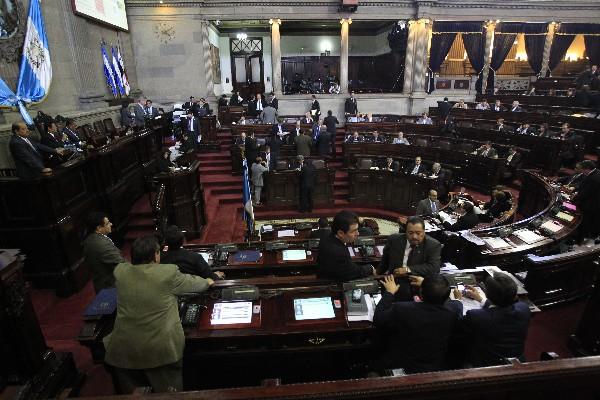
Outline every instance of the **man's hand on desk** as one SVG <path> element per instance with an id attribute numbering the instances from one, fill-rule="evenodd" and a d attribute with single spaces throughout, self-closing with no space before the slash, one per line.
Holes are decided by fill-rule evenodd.
<path id="1" fill-rule="evenodd" d="M 395 282 L 394 277 L 393 275 L 386 275 L 382 281 L 380 281 L 384 287 L 386 291 L 393 295 L 399 290 L 399 285 Z"/>
<path id="2" fill-rule="evenodd" d="M 468 297 L 480 302 L 484 299 L 483 298 L 480 294 L 473 286 L 467 285 L 466 284 L 464 294 Z"/>
<path id="3" fill-rule="evenodd" d="M 408 268 L 404 266 L 403 267 L 399 267 L 394 269 L 393 271 L 393 275 L 399 277 L 406 276 L 408 273 Z"/>
<path id="4" fill-rule="evenodd" d="M 409 278 L 410 283 L 411 285 L 416 287 L 420 287 L 424 279 L 423 277 L 414 275 L 410 275 Z"/>
<path id="5" fill-rule="evenodd" d="M 217 271 L 213 272 L 221 279 L 224 279 L 225 277 L 225 273 L 221 271 Z"/>

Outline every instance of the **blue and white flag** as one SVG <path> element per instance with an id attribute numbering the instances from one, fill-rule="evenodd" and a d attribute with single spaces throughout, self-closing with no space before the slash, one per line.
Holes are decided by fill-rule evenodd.
<path id="1" fill-rule="evenodd" d="M 116 82 L 118 90 L 121 95 L 124 95 L 125 93 L 122 81 L 121 74 L 115 51 L 113 47 L 111 47 L 112 59 L 112 67 L 115 78 L 115 82 Z"/>
<path id="2" fill-rule="evenodd" d="M 124 61 L 121 55 L 120 48 L 117 48 L 117 56 L 121 77 L 123 86 L 125 94 L 126 95 L 128 96 L 130 92 L 130 86 L 128 82 L 128 81 L 124 64 Z"/>
<path id="3" fill-rule="evenodd" d="M 248 168 L 247 160 L 245 158 L 243 161 L 243 204 L 244 208 L 243 215 L 243 219 L 246 221 L 249 233 L 253 232 L 254 221 L 254 217 L 252 201 L 250 188 Z"/>
<path id="4" fill-rule="evenodd" d="M 101 48 L 103 60 L 103 67 L 107 85 L 110 88 L 113 95 L 115 98 L 117 95 L 117 88 L 112 68 L 107 56 L 104 46 L 101 45 Z"/>

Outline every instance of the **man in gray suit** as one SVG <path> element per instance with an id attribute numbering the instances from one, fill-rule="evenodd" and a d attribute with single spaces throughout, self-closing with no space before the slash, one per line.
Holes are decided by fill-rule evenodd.
<path id="1" fill-rule="evenodd" d="M 145 123 L 146 113 L 146 108 L 145 99 L 141 97 L 137 99 L 139 100 L 138 101 L 134 107 L 134 125 L 138 127 L 144 127 Z"/>
<path id="2" fill-rule="evenodd" d="M 105 288 L 114 287 L 115 283 L 113 273 L 115 267 L 118 263 L 125 262 L 119 250 L 107 235 L 111 233 L 112 228 L 112 224 L 105 213 L 101 212 L 93 212 L 87 217 L 86 222 L 88 234 L 83 243 L 83 251 L 85 260 L 92 272 L 92 278 L 95 291 L 98 292 Z"/>
<path id="3" fill-rule="evenodd" d="M 268 105 L 264 108 L 260 114 L 260 118 L 263 124 L 276 124 L 277 122 L 277 110 L 270 104 L 266 104 Z"/>
<path id="4" fill-rule="evenodd" d="M 178 303 L 178 294 L 203 292 L 215 282 L 211 279 L 181 273 L 176 264 L 160 264 L 160 247 L 155 237 L 147 236 L 136 239 L 132 246 L 131 263 L 125 262 L 118 264 L 114 271 L 118 299 L 117 314 L 112 332 L 103 339 L 106 351 L 105 362 L 114 368 L 114 376 L 118 392 L 131 394 L 136 387 L 151 386 L 154 392 L 183 391 L 182 376 L 182 361 L 185 342 L 185 337 L 179 316 Z"/>
<path id="5" fill-rule="evenodd" d="M 251 168 L 251 178 L 254 189 L 254 199 L 255 205 L 261 205 L 260 201 L 262 188 L 264 185 L 263 177 L 263 173 L 268 171 L 267 167 L 260 156 L 258 156 L 253 164 Z"/>
<path id="6" fill-rule="evenodd" d="M 306 157 L 310 156 L 312 144 L 312 140 L 305 132 L 299 136 L 295 139 L 296 147 L 296 154 L 299 155 Z"/>
<path id="7" fill-rule="evenodd" d="M 429 215 L 436 214 L 441 209 L 441 204 L 438 199 L 438 193 L 434 190 L 430 190 L 428 198 L 424 199 L 419 202 L 417 206 L 416 215 Z"/>

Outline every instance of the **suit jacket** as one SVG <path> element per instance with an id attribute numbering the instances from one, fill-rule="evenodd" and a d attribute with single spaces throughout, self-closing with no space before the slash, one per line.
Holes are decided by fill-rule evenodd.
<path id="1" fill-rule="evenodd" d="M 323 240 L 330 235 L 331 235 L 331 229 L 329 228 L 319 228 L 319 229 L 312 231 L 311 232 L 309 238 L 319 238 L 317 239 Z"/>
<path id="2" fill-rule="evenodd" d="M 445 119 L 449 114 L 453 106 L 449 102 L 445 101 L 438 101 L 438 108 L 440 115 L 441 119 Z"/>
<path id="3" fill-rule="evenodd" d="M 119 250 L 107 236 L 93 232 L 87 236 L 83 243 L 83 252 L 85 260 L 92 272 L 92 278 L 95 291 L 98 292 L 103 289 L 115 286 L 115 279 L 113 272 L 117 264 L 125 262 Z"/>
<path id="4" fill-rule="evenodd" d="M 200 134 L 200 128 L 199 121 L 197 117 L 193 116 L 191 119 L 192 123 L 191 131 L 190 128 L 190 119 L 184 119 L 184 127 L 185 131 L 192 132 L 196 139 L 197 139 Z"/>
<path id="5" fill-rule="evenodd" d="M 454 330 L 462 313 L 462 304 L 458 301 L 449 301 L 444 305 L 436 305 L 424 302 L 394 302 L 394 296 L 385 290 L 375 310 L 373 323 L 378 330 L 390 337 L 379 364 L 379 369 L 394 368 L 404 368 L 407 373 L 430 372 L 444 369 L 447 350 Z"/>
<path id="6" fill-rule="evenodd" d="M 385 143 L 386 141 L 386 140 L 385 136 L 378 136 L 376 139 L 375 136 L 368 136 L 365 138 L 365 142 L 376 143 Z"/>
<path id="7" fill-rule="evenodd" d="M 311 116 L 318 117 L 320 114 L 320 105 L 318 101 L 316 100 L 315 100 L 311 102 L 310 112 L 311 110 Z"/>
<path id="8" fill-rule="evenodd" d="M 346 143 L 359 143 L 364 142 L 364 137 L 359 135 L 355 138 L 353 135 L 349 135 L 345 140 Z"/>
<path id="9" fill-rule="evenodd" d="M 501 201 L 496 201 L 492 199 L 484 204 L 484 209 L 488 210 L 487 215 L 493 218 L 497 218 L 501 216 L 505 212 L 511 210 L 511 204 L 507 200 Z"/>
<path id="10" fill-rule="evenodd" d="M 331 149 L 332 134 L 327 131 L 321 131 L 316 143 L 317 151 L 318 155 L 324 155 L 329 154 L 329 153 Z"/>
<path id="11" fill-rule="evenodd" d="M 274 135 L 279 133 L 279 125 L 280 124 L 276 123 L 272 125 L 271 133 Z M 286 130 L 284 125 L 282 123 L 281 125 L 281 132 L 285 132 Z"/>
<path id="12" fill-rule="evenodd" d="M 336 133 L 336 124 L 339 124 L 339 122 L 335 116 L 328 116 L 323 119 L 323 123 L 327 126 L 327 131 L 334 134 Z"/>
<path id="13" fill-rule="evenodd" d="M 416 214 L 414 215 L 431 215 L 433 214 L 431 202 L 430 198 L 426 198 L 422 200 L 417 204 Z M 441 203 L 437 200 L 435 200 L 436 210 L 436 212 L 438 212 L 442 206 L 441 207 Z"/>
<path id="14" fill-rule="evenodd" d="M 255 138 L 249 137 L 246 138 L 245 149 L 245 154 L 247 159 L 249 160 L 248 164 L 251 166 L 254 162 L 256 159 L 258 152 L 258 146 Z"/>
<path id="15" fill-rule="evenodd" d="M 196 151 L 197 147 L 197 140 L 193 135 L 189 135 L 187 140 L 183 142 L 179 148 L 180 153 L 186 153 L 192 151 Z"/>
<path id="16" fill-rule="evenodd" d="M 480 221 L 478 215 L 473 212 L 472 213 L 466 214 L 460 217 L 453 225 L 448 222 L 446 220 L 443 224 L 444 229 L 455 232 L 470 229 L 476 226 Z"/>
<path id="17" fill-rule="evenodd" d="M 516 168 L 520 165 L 521 161 L 521 155 L 519 152 L 515 152 L 509 162 L 508 159 L 508 154 L 507 157 L 507 166 L 511 168 Z"/>
<path id="18" fill-rule="evenodd" d="M 30 139 L 33 148 L 22 138 L 14 134 L 11 137 L 9 144 L 9 148 L 16 166 L 17 172 L 17 176 L 22 179 L 30 179 L 38 177 L 44 167 L 42 152 L 50 153 L 54 152 L 54 149 L 34 141 Z"/>
<path id="19" fill-rule="evenodd" d="M 257 164 L 256 162 L 252 164 L 251 169 L 252 173 L 251 176 L 252 184 L 255 186 L 260 186 L 260 187 L 264 186 L 263 175 L 263 173 L 268 171 L 267 167 L 261 164 Z"/>
<path id="20" fill-rule="evenodd" d="M 229 106 L 238 106 L 242 105 L 243 101 L 237 94 L 233 94 L 230 99 L 229 102 Z M 251 110 L 249 106 L 249 111 Z"/>
<path id="21" fill-rule="evenodd" d="M 297 155 L 310 156 L 311 152 L 312 140 L 309 136 L 305 135 L 301 135 L 295 139 L 296 145 L 296 151 Z"/>
<path id="22" fill-rule="evenodd" d="M 283 144 L 283 142 L 280 136 L 276 134 L 274 134 L 270 139 L 268 143 L 271 149 L 271 153 L 276 155 L 276 157 L 279 153 Z M 273 127 L 276 128 L 276 127 L 277 126 Z"/>
<path id="23" fill-rule="evenodd" d="M 487 155 L 484 157 L 491 158 L 497 157 L 497 150 L 492 147 L 487 151 Z M 485 154 L 486 149 L 477 149 L 477 155 L 483 156 L 484 152 Z"/>
<path id="24" fill-rule="evenodd" d="M 154 118 L 158 116 L 159 115 L 158 108 L 153 106 L 146 108 L 146 112 L 149 117 Z"/>
<path id="25" fill-rule="evenodd" d="M 466 361 L 474 367 L 482 367 L 501 364 L 501 358 L 514 357 L 524 357 L 524 345 L 527 334 L 530 317 L 530 311 L 528 305 L 522 302 L 518 302 L 506 307 L 490 307 L 489 302 L 481 309 L 469 310 L 460 323 L 461 329 L 469 339 Z"/>
<path id="26" fill-rule="evenodd" d="M 272 98 L 270 103 L 268 103 L 272 105 L 271 106 L 277 110 L 278 110 L 278 99 L 276 98 Z"/>
<path id="27" fill-rule="evenodd" d="M 511 106 L 511 107 L 510 111 L 513 112 L 522 112 L 523 110 L 520 106 L 514 107 Z"/>
<path id="28" fill-rule="evenodd" d="M 252 105 L 253 107 L 252 111 L 254 112 L 254 115 L 260 115 L 262 111 L 267 107 L 267 105 L 266 101 L 262 98 L 261 97 L 260 103 L 262 110 L 259 110 L 259 103 L 257 99 L 253 101 Z"/>
<path id="29" fill-rule="evenodd" d="M 184 274 L 195 275 L 204 278 L 210 278 L 214 280 L 219 280 L 220 278 L 215 274 L 202 256 L 196 252 L 181 248 L 174 250 L 169 250 L 165 252 L 161 252 L 161 264 L 174 264 L 178 266 L 180 272 Z"/>
<path id="30" fill-rule="evenodd" d="M 273 124 L 277 123 L 277 110 L 274 108 L 268 105 L 268 106 L 264 108 L 262 112 L 260 114 L 260 118 L 264 124 Z"/>
<path id="31" fill-rule="evenodd" d="M 357 102 L 356 98 L 347 98 L 345 101 L 344 110 L 345 114 L 357 114 L 358 112 Z"/>
<path id="32" fill-rule="evenodd" d="M 178 295 L 191 292 L 200 292 L 207 289 L 209 283 L 203 278 L 181 273 L 175 264 L 148 264 L 132 265 L 128 263 L 121 263 L 115 269 L 114 273 L 118 297 L 117 314 L 112 332 L 103 339 L 106 351 L 105 362 L 116 367 L 128 369 L 149 369 L 177 362 L 182 359 L 185 340 L 183 329 L 179 318 L 178 303 Z"/>
<path id="33" fill-rule="evenodd" d="M 317 124 L 314 124 L 312 128 L 312 133 L 311 138 L 312 136 L 313 143 L 316 143 L 318 138 L 320 135 L 322 131 L 321 128 L 321 126 Z"/>
<path id="34" fill-rule="evenodd" d="M 55 135 L 49 132 L 45 132 L 41 134 L 41 144 L 54 149 L 56 148 L 60 148 L 64 147 L 64 143 L 59 139 L 57 139 Z"/>
<path id="35" fill-rule="evenodd" d="M 493 111 L 496 111 L 501 112 L 506 111 L 506 107 L 505 109 L 502 105 L 498 106 L 494 105 L 496 104 L 492 104 L 490 109 Z"/>
<path id="36" fill-rule="evenodd" d="M 422 163 L 421 163 L 416 174 L 428 173 L 427 172 L 427 170 L 426 166 Z M 412 174 L 412 172 L 414 169 L 416 165 L 414 162 L 413 163 L 409 165 L 409 167 L 404 171 L 408 174 Z"/>
<path id="37" fill-rule="evenodd" d="M 145 112 L 145 107 L 144 107 L 138 103 L 136 103 L 133 108 L 134 110 L 134 125 L 139 127 L 143 127 L 145 124 L 146 113 Z"/>
<path id="38" fill-rule="evenodd" d="M 380 164 L 379 168 L 381 169 L 385 169 L 386 170 L 391 169 L 392 172 L 399 172 L 399 168 L 400 168 L 399 162 L 393 160 L 391 164 L 388 168 L 387 161 L 385 160 Z"/>
<path id="39" fill-rule="evenodd" d="M 600 170 L 595 169 L 581 180 L 575 200 L 581 207 L 584 217 L 592 217 L 591 214 L 598 215 L 598 204 L 600 204 Z"/>
<path id="40" fill-rule="evenodd" d="M 300 171 L 300 186 L 301 190 L 304 189 L 310 189 L 314 188 L 316 179 L 316 169 L 312 163 L 305 163 Z"/>
<path id="41" fill-rule="evenodd" d="M 331 233 L 330 235 L 320 240 L 317 261 L 317 277 L 327 279 L 342 281 L 347 281 L 366 277 L 372 275 L 372 268 L 368 265 L 358 265 L 352 262 L 347 246 Z"/>
<path id="42" fill-rule="evenodd" d="M 121 126 L 126 127 L 134 126 L 135 120 L 131 115 L 129 108 L 121 108 L 120 115 L 121 122 Z"/>
<path id="43" fill-rule="evenodd" d="M 407 265 L 410 269 L 412 275 L 426 276 L 439 273 L 441 261 L 441 243 L 430 236 L 426 235 L 424 240 L 420 245 L 413 249 L 407 261 Z M 381 273 L 392 273 L 394 269 L 401 267 L 407 242 L 406 234 L 395 234 L 388 237 L 386 244 L 384 247 L 382 258 L 378 271 Z"/>
<path id="44" fill-rule="evenodd" d="M 69 142 L 78 144 L 79 142 L 84 140 L 84 139 L 79 137 L 79 134 L 75 131 L 73 131 L 66 127 L 64 127 L 62 131 L 63 134 L 67 135 Z"/>

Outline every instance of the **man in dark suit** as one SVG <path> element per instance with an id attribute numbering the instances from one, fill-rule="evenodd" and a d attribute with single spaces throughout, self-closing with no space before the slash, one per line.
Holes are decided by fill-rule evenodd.
<path id="1" fill-rule="evenodd" d="M 249 137 L 246 138 L 245 145 L 245 154 L 247 161 L 248 165 L 251 166 L 255 161 L 258 154 L 258 147 L 257 142 L 254 136 L 255 136 L 254 131 L 252 131 L 249 136 Z"/>
<path id="2" fill-rule="evenodd" d="M 526 123 L 521 124 L 519 128 L 517 128 L 516 132 L 520 134 L 527 135 L 537 135 L 537 133 L 533 127 L 531 127 L 529 123 L 525 122 Z"/>
<path id="3" fill-rule="evenodd" d="M 331 134 L 331 141 L 332 147 L 331 152 L 335 157 L 335 140 L 337 131 L 336 127 L 339 123 L 338 119 L 334 116 L 333 117 L 332 112 L 333 111 L 329 110 L 327 111 L 327 115 L 324 119 L 323 122 L 326 126 L 327 127 L 327 131 Z"/>
<path id="4" fill-rule="evenodd" d="M 291 132 L 289 133 L 291 134 L 286 137 L 286 143 L 291 145 L 295 144 L 295 141 L 297 137 L 299 137 L 302 133 L 301 121 L 296 121 L 295 125 Z"/>
<path id="5" fill-rule="evenodd" d="M 491 109 L 493 111 L 501 112 L 506 110 L 502 105 L 500 100 L 495 100 L 495 102 Z"/>
<path id="6" fill-rule="evenodd" d="M 405 172 L 408 174 L 413 175 L 425 174 L 427 173 L 427 169 L 425 165 L 423 164 L 420 156 L 417 156 L 412 164 L 407 168 Z"/>
<path id="7" fill-rule="evenodd" d="M 316 176 L 316 170 L 310 159 L 304 161 L 304 164 L 300 168 L 300 174 L 299 179 L 300 187 L 299 210 L 301 212 L 312 212 L 313 206 L 313 192 L 315 184 Z"/>
<path id="8" fill-rule="evenodd" d="M 183 110 L 187 110 L 191 108 L 193 106 L 194 102 L 194 96 L 190 96 L 188 101 L 184 103 L 183 102 L 182 108 Z"/>
<path id="9" fill-rule="evenodd" d="M 275 95 L 274 92 L 271 92 L 270 97 L 268 101 L 269 104 L 271 104 L 271 106 L 277 110 L 278 110 L 278 100 Z"/>
<path id="10" fill-rule="evenodd" d="M 410 217 L 407 221 L 405 234 L 396 234 L 389 236 L 383 251 L 382 259 L 378 271 L 381 275 L 388 273 L 400 276 L 404 276 L 408 274 L 425 277 L 439 273 L 440 265 L 441 246 L 440 242 L 425 234 L 425 222 L 419 217 Z"/>
<path id="11" fill-rule="evenodd" d="M 330 153 L 332 146 L 331 141 L 333 136 L 326 129 L 326 125 L 321 126 L 320 134 L 317 139 L 316 146 L 318 155 L 324 156 Z"/>
<path id="12" fill-rule="evenodd" d="M 86 225 L 88 234 L 83 243 L 83 253 L 86 263 L 91 270 L 94 288 L 96 292 L 109 287 L 114 287 L 115 283 L 113 272 L 117 264 L 125 262 L 119 250 L 108 236 L 112 230 L 112 224 L 105 213 L 101 212 L 91 212 L 86 219 Z"/>
<path id="13" fill-rule="evenodd" d="M 346 116 L 351 115 L 356 115 L 358 112 L 357 101 L 355 97 L 354 98 L 354 94 L 353 90 L 350 94 L 350 97 L 345 100 L 344 111 L 344 112 Z"/>
<path id="14" fill-rule="evenodd" d="M 64 135 L 64 142 L 63 139 L 63 134 L 59 133 L 56 123 L 52 121 L 47 123 L 45 127 L 45 131 L 41 134 L 41 144 L 42 144 L 51 148 L 64 148 L 65 143 L 68 139 L 66 135 Z"/>
<path id="15" fill-rule="evenodd" d="M 380 169 L 398 173 L 399 169 L 399 164 L 398 162 L 393 160 L 393 158 L 389 157 L 387 157 L 385 161 L 380 167 Z"/>
<path id="16" fill-rule="evenodd" d="M 138 102 L 134 105 L 133 109 L 134 111 L 134 125 L 137 127 L 144 127 L 146 119 L 145 99 L 141 97 L 139 99 L 138 97 Z"/>
<path id="17" fill-rule="evenodd" d="M 442 206 L 438 199 L 438 193 L 434 190 L 430 190 L 428 198 L 422 200 L 418 203 L 416 211 L 416 215 L 430 215 L 437 214 Z"/>
<path id="18" fill-rule="evenodd" d="M 306 132 L 305 132 L 299 136 L 295 139 L 296 149 L 296 154 L 299 155 L 306 157 L 310 156 L 311 152 L 312 143 L 312 139 L 308 136 Z"/>
<path id="19" fill-rule="evenodd" d="M 222 94 L 218 101 L 218 107 L 225 107 L 228 105 L 228 101 L 227 96 L 226 94 Z"/>
<path id="20" fill-rule="evenodd" d="M 12 135 L 10 140 L 9 147 L 16 166 L 17 176 L 22 179 L 32 179 L 40 176 L 40 174 L 48 174 L 52 173 L 52 169 L 43 167 L 44 165 L 42 153 L 55 154 L 63 154 L 64 148 L 52 148 L 29 139 L 29 131 L 24 122 L 19 122 L 12 125 Z"/>
<path id="21" fill-rule="evenodd" d="M 152 102 L 151 100 L 147 100 L 146 103 L 146 113 L 148 117 L 153 119 L 159 115 L 158 108 L 154 107 Z"/>
<path id="22" fill-rule="evenodd" d="M 486 202 L 483 209 L 488 211 L 484 214 L 479 214 L 480 220 L 487 222 L 491 222 L 493 219 L 500 218 L 503 214 L 503 213 L 511 209 L 511 203 L 507 200 L 506 195 L 503 191 L 499 190 L 494 190 L 492 194 L 490 201 Z"/>
<path id="23" fill-rule="evenodd" d="M 229 106 L 241 106 L 243 102 L 243 98 L 239 95 L 239 91 L 234 91 L 229 101 Z M 250 112 L 250 108 L 249 106 L 249 110 Z"/>
<path id="24" fill-rule="evenodd" d="M 198 112 L 200 116 L 206 116 L 210 115 L 210 108 L 208 103 L 207 103 L 205 98 L 201 98 L 199 102 L 199 110 Z"/>
<path id="25" fill-rule="evenodd" d="M 475 213 L 474 209 L 474 205 L 470 202 L 464 202 L 461 208 L 464 212 L 464 214 L 458 218 L 458 220 L 452 225 L 449 221 L 443 221 L 443 225 L 444 229 L 455 232 L 470 229 L 476 226 L 479 222 L 479 216 Z"/>
<path id="26" fill-rule="evenodd" d="M 483 308 L 469 310 L 460 322 L 460 329 L 465 338 L 466 348 L 466 364 L 473 367 L 483 367 L 503 364 L 505 358 L 519 358 L 524 362 L 524 348 L 530 317 L 530 311 L 527 304 L 518 300 L 517 293 L 517 286 L 513 279 L 504 273 L 494 273 L 493 277 L 487 277 L 484 282 L 487 299 L 471 288 L 467 287 L 466 295 L 481 303 Z"/>
<path id="27" fill-rule="evenodd" d="M 452 108 L 453 108 L 452 104 L 449 103 L 447 97 L 444 97 L 443 101 L 442 102 L 438 101 L 438 109 L 440 116 L 440 120 L 445 120 L 448 116 L 449 115 Z"/>
<path id="28" fill-rule="evenodd" d="M 188 108 L 187 113 L 187 120 L 184 120 L 184 131 L 188 132 L 198 143 L 201 139 L 201 135 L 199 122 L 198 118 L 193 115 L 193 110 Z"/>
<path id="29" fill-rule="evenodd" d="M 269 162 L 268 167 L 271 170 L 275 170 L 280 152 L 283 142 L 281 138 L 277 133 L 271 136 L 269 143 L 271 153 Z"/>
<path id="30" fill-rule="evenodd" d="M 210 278 L 214 280 L 219 280 L 224 278 L 225 274 L 220 271 L 213 271 L 201 254 L 193 251 L 182 248 L 184 241 L 184 234 L 178 226 L 173 225 L 168 227 L 165 233 L 165 243 L 168 247 L 167 251 L 161 252 L 161 264 L 173 264 L 177 265 L 181 273 L 199 276 L 203 278 Z"/>
<path id="31" fill-rule="evenodd" d="M 320 217 L 318 221 L 318 229 L 316 230 L 311 231 L 309 238 L 317 238 L 321 240 L 323 240 L 330 235 L 331 235 L 331 228 L 329 227 L 329 223 L 327 218 L 325 217 Z"/>
<path id="32" fill-rule="evenodd" d="M 492 142 L 488 141 L 486 143 L 475 150 L 475 154 L 484 157 L 493 158 L 497 158 L 498 156 L 496 149 L 495 150 L 492 146 Z"/>
<path id="33" fill-rule="evenodd" d="M 581 161 L 575 165 L 574 173 L 556 179 L 556 182 L 560 184 L 567 190 L 571 192 L 577 191 L 581 183 L 586 176 L 583 172 Z"/>
<path id="34" fill-rule="evenodd" d="M 359 222 L 357 215 L 351 212 L 343 210 L 336 214 L 331 226 L 331 234 L 320 241 L 317 259 L 317 277 L 327 279 L 331 279 L 341 281 L 347 281 L 367 277 L 374 274 L 374 270 L 372 266 L 368 265 L 358 265 L 352 262 L 347 246 L 352 244 L 358 236 Z"/>
<path id="35" fill-rule="evenodd" d="M 521 155 L 514 146 L 510 146 L 506 158 L 505 169 L 503 173 L 503 179 L 509 179 L 514 177 L 516 173 L 517 169 L 519 169 L 521 165 Z"/>
<path id="36" fill-rule="evenodd" d="M 395 282 L 393 276 L 386 276 L 382 282 L 385 289 L 375 311 L 373 322 L 376 328 L 388 338 L 383 355 L 376 364 L 378 370 L 402 368 L 407 373 L 415 373 L 436 371 L 444 369 L 447 352 L 453 332 L 462 313 L 462 304 L 458 301 L 449 301 L 450 286 L 445 277 L 435 274 L 428 276 L 422 280 L 420 290 L 421 302 L 410 301 L 394 302 L 395 296 L 400 288 Z"/>
<path id="37" fill-rule="evenodd" d="M 77 123 L 72 119 L 67 119 L 65 125 L 65 126 L 62 131 L 63 134 L 66 135 L 70 144 L 75 144 L 79 146 L 79 145 L 84 139 L 80 137 L 78 132 L 77 131 Z"/>
<path id="38" fill-rule="evenodd" d="M 380 136 L 378 131 L 373 131 L 372 136 L 368 136 L 365 140 L 366 142 L 377 143 L 384 143 L 387 141 L 386 140 L 385 136 Z"/>
<path id="39" fill-rule="evenodd" d="M 364 137 L 359 135 L 357 131 L 353 131 L 351 135 L 350 135 L 345 139 L 345 143 L 359 143 L 364 142 Z"/>
<path id="40" fill-rule="evenodd" d="M 576 79 L 576 84 L 578 89 L 583 87 L 584 85 L 588 85 L 588 86 L 592 84 L 593 80 L 597 78 L 599 74 L 598 69 L 596 65 L 592 65 L 590 69 L 586 70 L 579 74 L 579 75 Z"/>
<path id="41" fill-rule="evenodd" d="M 512 112 L 522 112 L 523 110 L 521 106 L 520 108 L 520 104 L 519 101 L 515 100 L 514 102 L 513 100 L 510 110 Z"/>
<path id="42" fill-rule="evenodd" d="M 581 241 L 586 237 L 590 238 L 595 237 L 600 233 L 600 172 L 593 161 L 589 160 L 585 160 L 579 163 L 584 176 L 574 197 L 574 201 L 578 204 L 583 214 L 583 218 L 582 223 L 579 229 L 579 240 Z"/>
<path id="43" fill-rule="evenodd" d="M 254 111 L 253 115 L 257 116 L 261 115 L 262 111 L 267 107 L 267 105 L 265 101 L 262 97 L 260 93 L 256 94 L 256 99 L 254 105 Z"/>
<path id="44" fill-rule="evenodd" d="M 315 120 L 319 120 L 320 118 L 320 105 L 314 94 L 313 93 L 311 102 L 310 111 L 311 117 Z"/>

